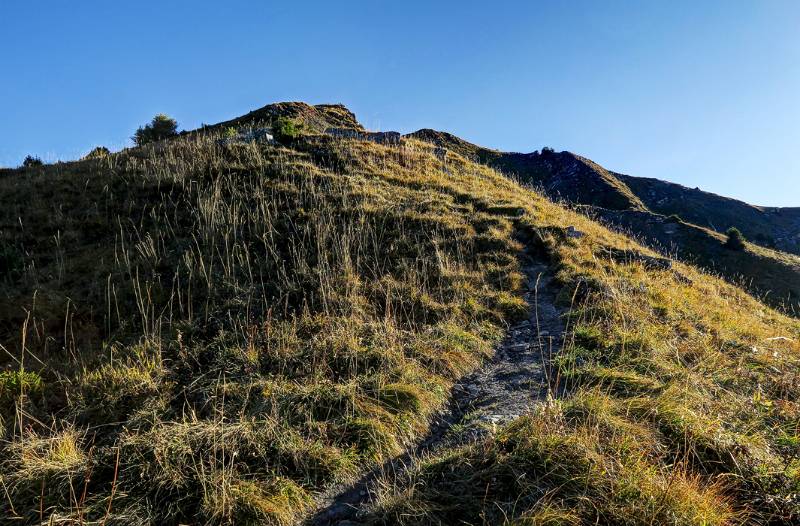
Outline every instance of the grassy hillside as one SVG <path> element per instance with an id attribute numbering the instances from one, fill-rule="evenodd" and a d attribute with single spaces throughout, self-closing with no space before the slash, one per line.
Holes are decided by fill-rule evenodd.
<path id="1" fill-rule="evenodd" d="M 407 138 L 399 147 L 329 137 L 311 133 L 286 144 L 218 142 L 213 130 L 95 160 L 14 171 L 0 181 L 6 207 L 0 209 L 0 488 L 0 516 L 22 523 L 175 524 L 296 524 L 313 511 L 315 496 L 399 453 L 427 430 L 432 415 L 446 404 L 452 384 L 488 357 L 508 326 L 526 313 L 518 257 L 527 243 L 556 270 L 572 333 L 565 351 L 553 361 L 554 391 L 565 395 L 480 442 L 448 450 L 419 464 L 406 481 L 391 481 L 369 520 L 388 523 L 524 523 L 724 524 L 795 520 L 800 511 L 798 374 L 800 325 L 724 282 L 681 264 L 658 270 L 646 265 L 648 250 L 451 151 L 443 162 L 431 144 Z M 570 225 L 584 235 L 566 235 Z"/>
<path id="2" fill-rule="evenodd" d="M 572 334 L 561 355 L 554 360 L 552 378 L 567 393 L 485 440 L 426 458 L 400 482 L 386 483 L 379 502 L 368 518 L 375 524 L 496 524 L 792 524 L 800 522 L 799 405 L 797 401 L 800 370 L 800 324 L 764 306 L 740 290 L 685 265 L 675 264 L 672 269 L 654 267 L 641 247 L 555 205 L 543 204 L 531 219 L 539 231 L 555 232 L 567 223 L 586 233 L 586 239 L 565 241 L 556 234 L 544 238 L 570 302 Z"/>
<path id="3" fill-rule="evenodd" d="M 742 250 L 733 250 L 726 247 L 726 235 L 686 222 L 675 216 L 666 217 L 648 212 L 634 211 L 616 211 L 593 209 L 592 215 L 639 238 L 650 246 L 657 247 L 663 252 L 700 266 L 724 277 L 733 283 L 761 297 L 763 301 L 794 315 L 800 314 L 800 257 L 747 242 Z"/>
<path id="4" fill-rule="evenodd" d="M 426 141 L 448 149 L 477 162 L 489 165 L 508 174 L 514 174 L 546 192 L 551 198 L 562 199 L 570 202 L 588 204 L 613 210 L 645 210 L 644 206 L 637 196 L 620 180 L 597 164 L 589 160 L 567 152 L 554 152 L 547 150 L 530 154 L 500 152 L 474 145 L 448 133 L 427 129 L 422 129 L 408 136 Z"/>
<path id="5" fill-rule="evenodd" d="M 765 247 L 771 246 L 794 252 L 800 231 L 800 219 L 795 209 L 764 209 L 704 192 L 661 181 L 627 176 L 609 171 L 592 161 L 569 152 L 542 151 L 529 154 L 500 152 L 475 145 L 449 134 L 432 130 L 421 130 L 409 135 L 451 150 L 477 162 L 488 165 L 542 190 L 549 197 L 582 207 L 585 212 L 635 236 L 652 247 L 720 274 L 733 283 L 746 288 L 773 306 L 794 314 L 800 307 L 800 257 Z M 732 252 L 724 248 L 724 231 L 731 226 L 738 226 L 752 242 L 744 252 Z"/>
<path id="6" fill-rule="evenodd" d="M 119 523 L 238 522 L 294 523 L 310 508 L 314 492 L 354 476 L 371 464 L 393 454 L 426 429 L 429 415 L 446 401 L 449 385 L 488 355 L 507 322 L 526 310 L 514 292 L 520 280 L 514 255 L 519 249 L 509 211 L 485 192 L 508 182 L 486 170 L 476 173 L 467 163 L 454 164 L 447 175 L 425 144 L 410 144 L 400 149 L 314 136 L 291 145 L 217 144 L 213 138 L 188 138 L 122 153 L 100 161 L 58 165 L 14 174 L 0 183 L 10 206 L 2 211 L 3 280 L 2 293 L 3 330 L 2 431 L 3 515 L 11 517 L 115 521 Z"/>

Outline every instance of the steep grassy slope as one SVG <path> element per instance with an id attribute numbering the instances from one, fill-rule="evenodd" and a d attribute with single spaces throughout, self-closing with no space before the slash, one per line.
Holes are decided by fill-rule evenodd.
<path id="1" fill-rule="evenodd" d="M 648 212 L 593 209 L 592 215 L 639 238 L 651 246 L 659 248 L 663 252 L 693 263 L 725 277 L 730 281 L 755 294 L 771 305 L 796 315 L 800 310 L 800 257 L 747 242 L 742 250 L 731 250 L 725 246 L 726 236 L 684 221 L 674 216 L 668 217 Z"/>
<path id="2" fill-rule="evenodd" d="M 775 307 L 796 313 L 800 307 L 800 257 L 766 248 L 775 245 L 794 252 L 800 229 L 800 220 L 795 209 L 762 209 L 700 191 L 691 191 L 680 186 L 655 180 L 632 177 L 609 171 L 589 160 L 571 153 L 546 151 L 527 154 L 501 152 L 474 145 L 450 134 L 429 130 L 421 130 L 410 135 L 456 152 L 478 162 L 491 166 L 538 188 L 552 198 L 584 207 L 584 211 L 647 242 L 650 246 L 718 273 L 737 285 L 743 286 Z M 734 252 L 723 248 L 724 239 L 718 230 L 724 231 L 731 226 L 736 226 L 761 245 L 749 244 L 744 252 Z M 680 216 L 667 218 L 665 214 Z"/>
<path id="3" fill-rule="evenodd" d="M 798 514 L 798 374 L 800 326 L 733 287 L 681 264 L 666 270 L 647 267 L 646 249 L 461 156 L 449 153 L 443 162 L 431 144 L 408 139 L 397 147 L 309 134 L 289 144 L 223 143 L 199 133 L 97 160 L 16 171 L 0 181 L 6 207 L 0 209 L 0 368 L 0 516 L 24 523 L 174 524 L 183 523 L 294 524 L 311 512 L 315 495 L 394 455 L 426 431 L 430 416 L 446 403 L 452 382 L 480 365 L 509 324 L 526 313 L 517 258 L 526 242 L 556 267 L 575 336 L 555 363 L 554 387 L 567 387 L 565 397 L 480 443 L 450 451 L 421 465 L 408 486 L 393 482 L 373 519 L 411 523 L 541 521 L 545 514 L 578 523 L 617 520 L 633 524 L 728 524 L 748 514 L 752 520 L 788 520 Z M 582 238 L 566 235 L 568 225 L 584 233 Z"/>
<path id="4" fill-rule="evenodd" d="M 387 481 L 379 503 L 368 517 L 370 523 L 393 524 L 792 524 L 800 522 L 800 426 L 800 323 L 764 306 L 740 290 L 677 262 L 671 269 L 653 265 L 646 250 L 572 212 L 538 199 L 535 213 L 522 219 L 543 236 L 544 244 L 558 270 L 565 303 L 573 305 L 570 316 L 572 336 L 553 364 L 554 389 L 565 388 L 566 395 L 485 440 L 424 459 L 402 482 Z M 577 240 L 559 234 L 563 225 L 573 225 L 586 236 Z"/>
<path id="5" fill-rule="evenodd" d="M 587 159 L 565 152 L 558 153 L 547 151 L 529 154 L 501 152 L 480 147 L 467 142 L 450 134 L 428 129 L 423 129 L 408 135 L 451 150 L 470 159 L 489 165 L 506 173 L 520 176 L 526 181 L 543 190 L 552 198 L 563 199 L 570 202 L 588 204 L 613 210 L 645 210 L 644 206 L 636 195 L 621 181 L 600 166 Z"/>
<path id="6" fill-rule="evenodd" d="M 315 491 L 350 477 L 391 454 L 426 429 L 429 414 L 446 400 L 450 383 L 477 365 L 490 351 L 506 323 L 527 310 L 514 292 L 519 286 L 513 224 L 496 193 L 507 184 L 500 176 L 465 163 L 453 164 L 447 175 L 425 144 L 410 144 L 401 149 L 315 136 L 298 141 L 289 149 L 276 145 L 236 144 L 221 147 L 211 138 L 186 138 L 94 162 L 73 163 L 18 173 L 0 183 L 9 206 L 2 210 L 3 281 L 2 290 L 3 333 L 2 432 L 3 516 L 39 520 L 109 520 L 119 523 L 238 522 L 294 523 L 308 510 Z"/>

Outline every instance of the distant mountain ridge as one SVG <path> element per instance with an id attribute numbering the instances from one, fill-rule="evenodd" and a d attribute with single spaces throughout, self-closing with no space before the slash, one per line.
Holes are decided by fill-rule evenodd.
<path id="1" fill-rule="evenodd" d="M 800 254 L 800 207 L 766 207 L 753 205 L 734 199 L 712 193 L 657 179 L 614 174 L 622 181 L 644 202 L 649 210 L 666 215 L 676 214 L 687 221 L 723 233 L 729 226 L 736 226 L 752 241 L 763 246 L 795 254 Z"/>
<path id="2" fill-rule="evenodd" d="M 429 129 L 422 129 L 407 136 L 434 143 L 473 160 L 488 165 L 541 189 L 552 199 L 564 200 L 611 225 L 634 235 L 664 252 L 719 272 L 730 280 L 747 286 L 751 291 L 768 296 L 771 304 L 797 307 L 800 294 L 800 208 L 757 207 L 743 202 L 656 179 L 635 177 L 611 171 L 588 159 L 567 151 L 557 152 L 548 149 L 531 153 L 504 152 L 475 145 L 448 133 Z M 751 242 L 744 251 L 733 251 L 724 247 L 724 232 L 731 227 L 737 227 Z"/>
<path id="3" fill-rule="evenodd" d="M 503 152 L 474 145 L 448 133 L 427 129 L 422 129 L 408 136 L 434 143 L 441 147 L 450 149 L 464 156 L 492 166 L 507 173 L 517 174 L 540 187 L 552 197 L 562 198 L 575 203 L 590 203 L 594 205 L 616 210 L 635 209 L 645 209 L 644 205 L 638 198 L 625 184 L 600 166 L 585 158 L 566 152 L 557 153 L 547 150 L 543 152 L 526 153 Z"/>

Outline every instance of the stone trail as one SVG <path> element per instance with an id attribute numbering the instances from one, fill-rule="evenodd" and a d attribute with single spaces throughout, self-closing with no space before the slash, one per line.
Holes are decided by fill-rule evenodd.
<path id="1" fill-rule="evenodd" d="M 473 441 L 491 432 L 497 427 L 531 411 L 538 404 L 543 403 L 550 394 L 549 362 L 561 350 L 565 328 L 562 310 L 556 306 L 555 299 L 558 291 L 546 264 L 526 255 L 523 261 L 527 282 L 527 290 L 524 297 L 530 307 L 527 319 L 511 327 L 492 359 L 454 386 L 449 406 L 432 425 L 427 437 L 414 448 L 374 470 L 352 485 L 322 499 L 319 510 L 307 523 L 314 526 L 353 526 L 358 524 L 358 514 L 374 500 L 376 486 L 379 480 L 401 479 L 404 472 L 414 465 L 415 459 L 431 454 L 439 449 Z"/>

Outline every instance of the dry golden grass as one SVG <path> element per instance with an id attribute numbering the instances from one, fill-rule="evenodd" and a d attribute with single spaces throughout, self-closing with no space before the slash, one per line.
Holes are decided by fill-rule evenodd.
<path id="1" fill-rule="evenodd" d="M 799 323 L 767 308 L 735 288 L 682 264 L 669 271 L 647 270 L 639 263 L 621 264 L 602 256 L 606 248 L 645 249 L 481 166 L 450 153 L 443 164 L 428 144 L 408 139 L 400 148 L 312 135 L 286 146 L 217 143 L 214 136 L 198 135 L 94 160 L 45 167 L 0 179 L 0 190 L 11 205 L 0 212 L 0 252 L 5 269 L 0 305 L 2 366 L 25 375 L 0 387 L 3 514 L 30 522 L 58 520 L 129 524 L 220 523 L 295 524 L 312 509 L 315 495 L 394 455 L 426 431 L 430 416 L 447 401 L 451 384 L 487 357 L 508 323 L 525 313 L 517 258 L 523 243 L 533 243 L 557 270 L 565 304 L 577 298 L 570 315 L 574 336 L 554 365 L 554 378 L 568 390 L 564 397 L 481 442 L 424 461 L 409 476 L 410 484 L 386 487 L 373 519 L 411 523 L 593 524 L 600 521 L 634 524 L 717 524 L 797 518 Z M 564 235 L 567 225 L 586 233 L 578 240 Z"/>
<path id="2" fill-rule="evenodd" d="M 634 258 L 622 264 L 604 255 L 609 247 L 654 256 L 651 252 L 566 209 L 536 198 L 537 212 L 522 220 L 540 234 L 556 266 L 566 304 L 574 292 L 578 295 L 569 319 L 574 332 L 555 362 L 554 378 L 567 390 L 563 399 L 484 442 L 453 451 L 420 464 L 402 487 L 388 487 L 369 518 L 374 522 L 417 524 L 553 523 L 690 524 L 785 523 L 800 520 L 798 441 L 800 350 L 800 323 L 770 309 L 738 289 L 678 262 L 669 270 L 653 270 Z M 565 225 L 573 225 L 586 236 L 576 240 L 561 234 Z"/>
<path id="3" fill-rule="evenodd" d="M 22 482 L 9 487 L 8 503 L 21 518 L 54 517 L 143 523 L 184 521 L 291 524 L 298 520 L 317 492 L 399 452 L 427 429 L 429 416 L 446 402 L 451 383 L 487 357 L 508 321 L 525 312 L 524 302 L 513 293 L 520 283 L 512 220 L 504 215 L 475 212 L 485 205 L 479 196 L 455 196 L 438 187 L 447 178 L 425 144 L 393 148 L 307 136 L 290 149 L 275 145 L 218 144 L 213 136 L 197 136 L 94 160 L 48 167 L 1 181 L 17 206 L 3 213 L 3 243 L 13 264 L 3 284 L 6 364 L 43 380 L 36 391 L 14 383 L 6 402 L 3 458 L 12 463 L 16 449 L 29 446 L 28 428 L 45 437 L 69 422 L 91 438 L 80 445 L 94 472 L 82 498 L 76 502 L 35 472 L 14 469 Z M 45 482 L 44 494 L 27 490 Z"/>

